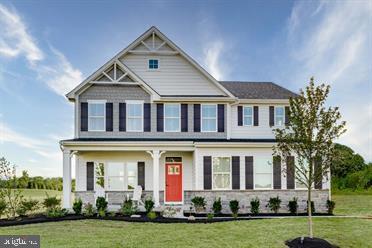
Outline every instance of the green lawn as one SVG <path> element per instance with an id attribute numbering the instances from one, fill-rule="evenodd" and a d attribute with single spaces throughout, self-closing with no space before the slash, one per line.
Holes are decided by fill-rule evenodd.
<path id="1" fill-rule="evenodd" d="M 42 247 L 182 247 L 280 247 L 284 247 L 284 240 L 303 235 L 307 233 L 306 218 L 298 218 L 296 219 L 275 219 L 242 221 L 208 224 L 163 224 L 141 223 L 131 223 L 115 221 L 104 221 L 92 220 L 37 224 L 17 227 L 0 228 L 0 234 L 40 234 Z M 372 244 L 372 220 L 348 218 L 314 218 L 315 236 L 324 238 L 341 247 L 367 247 Z"/>
<path id="2" fill-rule="evenodd" d="M 117 221 L 101 221 L 97 220 L 69 221 L 0 228 L 0 235 L 9 234 L 40 234 L 42 247 L 182 247 L 284 247 L 285 240 L 307 234 L 307 218 L 301 218 L 286 219 L 274 219 L 241 221 L 207 224 L 164 224 L 142 223 L 132 223 Z M 314 221 L 314 230 L 315 236 L 323 238 L 341 247 L 372 247 L 372 219 L 352 218 L 338 218 L 316 217 Z M 368 194 L 361 195 L 348 193 L 344 194 L 339 192 L 332 197 L 336 202 L 335 214 L 340 215 L 351 215 L 372 216 L 372 195 Z M 27 190 L 25 195 L 42 200 L 46 193 L 33 190 Z M 57 196 L 62 193 L 54 191 Z M 49 191 L 50 195 L 54 192 Z"/>

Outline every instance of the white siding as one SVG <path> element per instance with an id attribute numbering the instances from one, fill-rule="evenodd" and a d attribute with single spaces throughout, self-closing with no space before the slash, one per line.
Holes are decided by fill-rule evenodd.
<path id="1" fill-rule="evenodd" d="M 224 93 L 185 59 L 179 55 L 165 55 L 159 56 L 127 54 L 120 60 L 126 65 L 135 73 L 140 77 L 156 91 L 161 95 L 225 95 Z M 159 59 L 159 70 L 148 70 L 148 59 L 155 58 Z"/>
<path id="2" fill-rule="evenodd" d="M 238 118 L 237 107 L 236 105 L 232 106 L 231 121 L 231 138 L 242 138 L 240 139 L 249 138 L 254 138 L 271 139 L 275 138 L 272 129 L 269 125 L 269 105 L 261 104 L 254 104 L 255 106 L 259 106 L 259 126 L 238 126 Z M 253 105 L 246 105 L 249 106 L 253 106 Z"/>

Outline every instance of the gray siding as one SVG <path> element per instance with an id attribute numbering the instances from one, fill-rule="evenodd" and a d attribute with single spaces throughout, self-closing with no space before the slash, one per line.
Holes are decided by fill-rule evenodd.
<path id="1" fill-rule="evenodd" d="M 123 102 L 126 100 L 142 100 L 146 103 L 150 103 L 150 95 L 139 86 L 135 86 L 93 85 L 80 95 L 78 104 L 78 126 L 77 124 L 79 138 L 103 138 L 107 137 L 114 138 L 140 138 L 144 137 L 149 138 L 226 138 L 227 122 L 226 106 L 225 109 L 225 132 L 205 132 L 207 133 L 199 132 L 193 132 L 193 126 L 194 128 L 193 119 L 194 113 L 192 104 L 188 104 L 188 128 L 189 132 L 156 132 L 156 104 L 151 104 L 151 132 L 119 132 L 119 102 Z M 113 132 L 104 132 L 80 131 L 80 102 L 85 102 L 88 100 L 107 100 L 107 102 L 113 102 Z"/>

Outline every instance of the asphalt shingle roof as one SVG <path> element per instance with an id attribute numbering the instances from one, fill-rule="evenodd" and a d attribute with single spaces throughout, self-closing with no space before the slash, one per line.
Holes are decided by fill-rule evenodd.
<path id="1" fill-rule="evenodd" d="M 241 99 L 287 99 L 291 97 L 295 97 L 299 95 L 278 85 L 274 83 L 270 82 L 255 82 L 233 81 L 220 81 L 221 84 L 235 96 Z"/>

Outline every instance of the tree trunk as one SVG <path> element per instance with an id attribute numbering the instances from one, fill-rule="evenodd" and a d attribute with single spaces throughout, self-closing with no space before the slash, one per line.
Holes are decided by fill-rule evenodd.
<path id="1" fill-rule="evenodd" d="M 313 238 L 313 233 L 312 220 L 312 216 L 311 199 L 311 184 L 308 188 L 308 200 L 307 204 L 308 204 L 307 208 L 308 212 L 308 220 L 309 234 L 310 238 Z"/>

